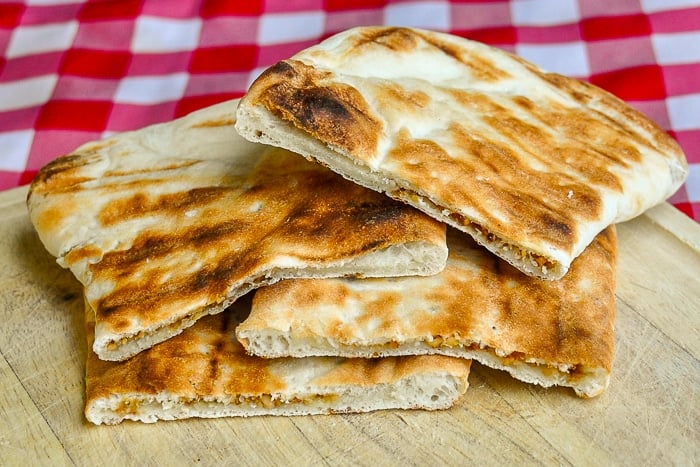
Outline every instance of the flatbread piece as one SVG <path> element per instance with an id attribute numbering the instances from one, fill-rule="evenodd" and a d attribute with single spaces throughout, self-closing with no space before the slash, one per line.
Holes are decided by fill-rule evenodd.
<path id="1" fill-rule="evenodd" d="M 453 405 L 467 389 L 471 361 L 441 356 L 393 357 L 377 360 L 324 357 L 269 359 L 248 356 L 234 337 L 234 328 L 249 309 L 238 302 L 222 313 L 205 317 L 178 335 L 143 352 L 124 362 L 109 362 L 101 360 L 89 349 L 86 370 L 86 419 L 95 424 L 116 424 L 128 419 L 147 423 L 196 417 L 207 418 L 267 415 L 300 415 L 363 412 L 386 409 L 445 409 Z M 86 305 L 88 348 L 92 346 L 95 313 Z"/>
<path id="2" fill-rule="evenodd" d="M 559 281 L 545 281 L 525 275 L 479 246 L 468 237 L 455 230 L 448 231 L 449 258 L 447 266 L 440 274 L 427 277 L 357 279 L 288 280 L 256 291 L 250 316 L 236 329 L 238 339 L 250 353 L 270 357 L 284 356 L 333 355 L 352 357 L 376 357 L 402 355 L 441 354 L 473 359 L 485 365 L 507 371 L 519 380 L 544 386 L 560 385 L 573 388 L 580 397 L 593 397 L 603 392 L 608 386 L 613 360 L 617 245 L 615 226 L 604 230 L 574 262 L 568 274 Z"/>
<path id="3" fill-rule="evenodd" d="M 562 278 L 574 258 L 608 225 L 629 219 L 672 196 L 688 175 L 687 161 L 678 144 L 652 121 L 610 93 L 582 81 L 547 72 L 505 51 L 452 35 L 416 29 L 395 27 L 361 27 L 342 32 L 267 69 L 252 85 L 238 107 L 236 128 L 247 139 L 284 147 L 318 161 L 351 180 L 405 202 L 462 231 L 527 274 L 548 279 Z"/>
<path id="4" fill-rule="evenodd" d="M 435 273 L 443 268 L 447 254 L 444 225 L 406 205 L 352 183 L 334 173 L 285 150 L 248 142 L 234 131 L 236 101 L 229 101 L 196 112 L 180 119 L 89 143 L 43 167 L 29 189 L 28 204 L 31 221 L 47 249 L 85 285 L 88 302 L 96 311 L 95 353 L 104 360 L 123 360 L 182 331 L 204 315 L 220 312 L 236 299 L 256 287 L 290 277 L 381 276 Z"/>

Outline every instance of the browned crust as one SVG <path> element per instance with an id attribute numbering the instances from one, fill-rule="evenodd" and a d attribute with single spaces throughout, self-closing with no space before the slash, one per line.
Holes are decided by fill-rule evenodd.
<path id="1" fill-rule="evenodd" d="M 336 166 L 333 154 L 309 155 L 343 174 L 413 205 L 483 241 L 477 233 L 486 230 L 495 240 L 490 246 L 493 252 L 509 259 L 526 273 L 552 279 L 566 272 L 568 264 L 606 223 L 628 219 L 662 200 L 662 195 L 681 183 L 687 163 L 679 144 L 654 122 L 607 91 L 587 83 L 543 70 L 508 52 L 485 47 L 427 31 L 397 27 L 368 27 L 351 30 L 344 43 L 302 51 L 284 64 L 285 75 L 274 68 L 250 89 L 243 107 L 261 104 L 271 113 L 327 145 L 356 164 L 356 169 L 344 160 Z M 303 107 L 299 92 L 310 93 L 313 87 L 327 93 L 349 94 L 348 103 L 360 102 L 358 118 L 338 119 L 330 116 L 329 121 L 352 126 L 372 144 L 359 149 L 336 139 L 315 120 L 312 128 L 302 118 L 290 117 L 288 108 Z M 464 79 L 476 81 L 474 88 L 452 88 L 450 84 L 426 82 L 426 91 L 413 92 L 420 76 L 407 75 L 407 86 L 402 88 L 403 75 L 384 79 L 385 73 L 372 74 L 374 66 L 383 56 L 411 61 L 413 52 L 435 53 L 436 63 L 447 58 L 465 65 Z M 452 101 L 480 124 L 471 128 L 469 120 L 447 122 L 444 129 L 428 127 L 434 132 L 423 137 L 422 114 L 434 98 L 429 89 L 443 100 Z M 531 97 L 509 91 L 511 82 L 518 77 L 538 84 Z M 648 196 L 638 187 L 655 183 L 646 171 L 659 166 L 663 187 Z M 501 251 L 503 245 L 526 252 L 523 263 Z M 388 137 L 379 122 L 400 122 Z M 543 258 L 555 267 L 545 269 L 530 264 Z M 282 95 L 273 90 L 277 84 L 286 90 Z M 439 137 L 451 142 L 452 146 L 438 144 Z M 515 66 L 520 76 L 514 77 L 508 66 Z M 348 89 L 346 82 L 353 82 L 357 89 Z M 336 72 L 333 63 L 340 63 L 342 70 Z M 345 60 L 354 64 L 342 69 Z M 326 117 L 319 109 L 318 118 Z"/>
<path id="2" fill-rule="evenodd" d="M 378 139 L 382 126 L 381 122 L 372 116 L 362 95 L 353 87 L 336 83 L 324 83 L 329 74 L 317 70 L 296 60 L 284 60 L 266 70 L 255 82 L 251 89 L 256 89 L 248 98 L 255 104 L 260 104 L 277 116 L 332 146 L 348 152 L 370 154 L 376 150 Z"/>
<path id="3" fill-rule="evenodd" d="M 109 424 L 132 415 L 147 415 L 139 412 L 142 401 L 157 397 L 166 398 L 176 413 L 181 406 L 203 401 L 223 407 L 243 405 L 242 416 L 252 403 L 268 409 L 284 404 L 296 405 L 298 414 L 306 413 L 305 404 L 325 401 L 329 413 L 347 411 L 348 407 L 331 405 L 339 395 L 339 388 L 358 387 L 372 388 L 377 385 L 390 385 L 415 375 L 438 372 L 450 374 L 466 386 L 471 362 L 442 356 L 396 357 L 378 360 L 325 358 L 293 359 L 267 359 L 249 356 L 235 338 L 233 329 L 247 313 L 249 305 L 239 304 L 220 314 L 205 317 L 181 334 L 155 346 L 123 362 L 109 362 L 100 360 L 92 351 L 88 350 L 86 368 L 86 415 L 93 421 L 97 414 L 89 414 L 99 400 L 120 399 Z M 95 324 L 89 308 L 86 308 L 86 330 L 89 350 L 92 346 Z M 287 399 L 272 400 L 271 395 L 285 394 Z M 314 376 L 314 369 L 318 364 L 325 370 Z M 198 416 L 195 410 L 188 416 Z"/>
<path id="4" fill-rule="evenodd" d="M 319 275 L 329 266 L 349 271 L 345 263 L 397 245 L 415 242 L 428 248 L 444 246 L 445 226 L 410 207 L 348 181 L 329 170 L 282 149 L 259 147 L 254 155 L 238 156 L 236 145 L 244 141 L 233 135 L 231 153 L 214 162 L 155 153 L 152 165 L 140 164 L 130 171 L 130 164 L 107 159 L 132 156 L 139 143 L 128 139 L 123 151 L 99 152 L 107 145 L 118 144 L 119 138 L 83 146 L 74 153 L 47 165 L 37 176 L 28 203 L 36 229 L 52 243 L 52 252 L 85 283 L 97 318 L 100 345 L 109 335 L 110 358 L 118 358 L 117 347 L 167 329 L 175 334 L 205 314 L 217 312 L 246 290 L 281 278 L 285 274 L 300 276 L 308 269 Z M 234 118 L 222 118 L 235 112 L 235 101 L 228 112 L 216 111 L 211 119 L 195 118 L 192 128 L 215 129 L 235 135 Z M 93 232 L 81 233 L 85 226 L 69 223 L 73 219 L 88 219 Z M 106 238 L 108 232 L 118 232 Z"/>
<path id="5" fill-rule="evenodd" d="M 100 360 L 93 352 L 89 349 L 86 373 L 87 403 L 99 398 L 108 398 L 116 394 L 124 394 L 127 398 L 131 394 L 154 395 L 165 391 L 179 397 L 192 398 L 209 395 L 260 394 L 281 391 L 287 388 L 283 379 L 270 372 L 264 360 L 248 356 L 232 336 L 234 328 L 238 323 L 228 311 L 220 314 L 203 318 L 192 328 L 124 362 L 109 362 Z M 94 334 L 94 322 L 88 322 L 87 332 L 89 348 L 91 350 Z"/>
<path id="6" fill-rule="evenodd" d="M 573 263 L 569 272 L 559 281 L 545 281 L 525 275 L 502 260 L 484 251 L 463 235 L 451 230 L 447 233 L 450 254 L 446 268 L 439 274 L 424 278 L 405 278 L 388 282 L 384 279 L 365 279 L 371 286 L 355 289 L 347 282 L 336 280 L 289 280 L 258 290 L 254 298 L 252 315 L 238 330 L 265 329 L 267 318 L 275 322 L 283 316 L 289 316 L 289 339 L 311 337 L 313 332 L 322 332 L 318 337 L 346 346 L 361 348 L 363 339 L 386 339 L 385 346 L 399 345 L 402 340 L 424 340 L 438 351 L 442 348 L 459 353 L 459 345 L 466 350 L 508 350 L 505 361 L 535 359 L 546 365 L 569 365 L 572 380 L 582 376 L 584 370 L 602 369 L 609 374 L 613 365 L 617 242 L 615 226 L 604 230 Z M 320 318 L 318 324 L 304 324 L 314 322 L 315 309 L 345 310 L 353 316 L 352 322 L 338 317 L 337 322 Z M 415 313 L 407 314 L 406 309 L 415 309 Z M 382 345 L 378 343 L 373 350 L 378 351 Z"/>
<path id="7" fill-rule="evenodd" d="M 237 187 L 212 187 L 159 196 L 149 195 L 146 185 L 137 193 L 109 202 L 99 215 L 104 226 L 158 213 L 175 218 L 190 210 L 212 213 L 205 221 L 189 226 L 172 226 L 167 230 L 142 231 L 129 249 L 107 252 L 100 262 L 90 265 L 93 281 L 116 282 L 117 287 L 94 304 L 99 322 L 109 321 L 117 332 L 129 327 L 132 318 L 138 316 L 141 323 L 154 323 L 170 315 L 173 304 L 199 296 L 206 302 L 221 300 L 231 285 L 261 275 L 271 260 L 280 255 L 290 255 L 307 264 L 324 264 L 387 248 L 397 243 L 429 240 L 438 241 L 444 226 L 399 202 L 358 186 L 295 155 L 279 156 L 288 158 L 288 164 L 280 166 L 279 172 L 261 174 L 248 180 L 244 191 Z M 191 251 L 208 261 L 192 274 L 179 274 L 149 265 L 167 263 L 169 257 Z M 266 206 L 252 218 L 247 212 L 247 207 L 261 201 Z M 73 252 L 66 258 L 76 262 L 79 258 Z M 165 275 L 174 275 L 166 282 L 162 281 Z"/>

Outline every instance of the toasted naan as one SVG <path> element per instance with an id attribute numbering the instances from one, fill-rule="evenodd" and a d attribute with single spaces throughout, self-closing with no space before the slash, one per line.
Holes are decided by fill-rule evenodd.
<path id="1" fill-rule="evenodd" d="M 96 311 L 95 353 L 104 360 L 123 360 L 182 331 L 204 315 L 220 312 L 238 297 L 259 286 L 290 277 L 387 276 L 436 273 L 444 267 L 447 254 L 444 225 L 409 206 L 345 180 L 337 174 L 288 151 L 246 141 L 234 131 L 236 101 L 229 101 L 196 112 L 180 119 L 90 143 L 42 168 L 31 186 L 28 201 L 30 218 L 46 248 L 85 285 L 88 301 Z"/>
<path id="2" fill-rule="evenodd" d="M 298 415 L 363 412 L 385 409 L 446 409 L 453 405 L 467 389 L 471 361 L 443 356 L 392 357 L 377 360 L 324 357 L 266 359 L 249 356 L 235 339 L 234 328 L 247 310 L 238 302 L 222 313 L 206 316 L 180 334 L 143 352 L 124 362 L 101 361 L 90 349 L 94 326 L 94 312 L 86 305 L 88 352 L 86 368 L 86 419 L 95 424 L 116 424 L 126 420 L 152 422 L 196 417 L 205 418 L 265 415 Z"/>
<path id="3" fill-rule="evenodd" d="M 485 365 L 507 371 L 519 380 L 544 386 L 558 385 L 572 387 L 580 397 L 593 397 L 604 391 L 608 385 L 613 361 L 617 245 L 615 227 L 610 226 L 595 238 L 593 243 L 574 261 L 567 275 L 558 281 L 547 281 L 527 276 L 479 246 L 470 238 L 455 230 L 448 231 L 449 258 L 446 268 L 435 276 L 413 278 L 290 280 L 256 290 L 250 315 L 236 330 L 238 339 L 250 353 L 268 357 L 322 355 L 354 357 L 375 357 L 405 355 L 440 354 L 473 359 Z"/>
<path id="4" fill-rule="evenodd" d="M 526 274 L 549 279 L 562 278 L 574 258 L 608 225 L 632 218 L 671 196 L 687 178 L 687 161 L 678 144 L 652 121 L 608 92 L 587 83 L 545 71 L 508 52 L 452 35 L 400 27 L 363 27 L 347 30 L 270 67 L 253 83 L 238 107 L 236 128 L 245 138 L 287 148 L 320 162 L 349 179 L 403 201 L 464 232 Z"/>

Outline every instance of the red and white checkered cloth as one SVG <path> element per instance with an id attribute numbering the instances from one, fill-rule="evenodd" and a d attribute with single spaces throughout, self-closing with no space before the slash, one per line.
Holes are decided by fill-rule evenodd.
<path id="1" fill-rule="evenodd" d="M 510 50 L 547 69 L 590 81 L 610 91 L 650 116 L 678 140 L 691 163 L 689 180 L 670 201 L 689 216 L 700 222 L 700 0 L 521 0 L 507 1 L 271 0 L 95 0 L 32 0 L 17 2 L 0 0 L 0 190 L 30 182 L 41 165 L 87 141 L 177 117 L 204 106 L 242 95 L 255 77 L 266 67 L 337 32 L 358 25 L 383 24 L 412 26 L 454 33 Z"/>

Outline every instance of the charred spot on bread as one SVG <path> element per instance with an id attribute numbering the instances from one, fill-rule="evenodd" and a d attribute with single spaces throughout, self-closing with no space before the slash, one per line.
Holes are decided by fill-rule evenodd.
<path id="1" fill-rule="evenodd" d="M 328 73 L 317 70 L 299 61 L 288 60 L 280 62 L 264 72 L 257 80 L 266 91 L 256 96 L 257 100 L 269 111 L 300 129 L 322 139 L 332 146 L 348 151 L 372 152 L 376 147 L 382 127 L 381 121 L 373 116 L 366 101 L 358 91 L 350 85 L 327 82 Z"/>

